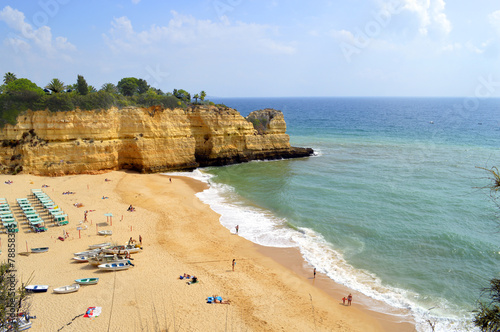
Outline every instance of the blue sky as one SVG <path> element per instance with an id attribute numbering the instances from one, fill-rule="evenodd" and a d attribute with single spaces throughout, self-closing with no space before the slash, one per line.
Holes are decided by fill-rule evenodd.
<path id="1" fill-rule="evenodd" d="M 344 0 L 322 1 L 199 0 L 173 1 L 129 0 L 88 1 L 66 0 L 0 1 L 0 73 L 11 72 L 30 79 L 40 86 L 44 86 L 54 77 L 68 84 L 76 83 L 77 75 L 83 75 L 89 84 L 99 88 L 105 83 L 116 83 L 123 77 L 145 78 L 150 85 L 166 91 L 181 89 L 194 93 L 205 90 L 209 96 L 228 97 L 339 96 L 461 96 L 500 97 L 500 2 L 496 0 L 467 1 L 463 0 Z"/>

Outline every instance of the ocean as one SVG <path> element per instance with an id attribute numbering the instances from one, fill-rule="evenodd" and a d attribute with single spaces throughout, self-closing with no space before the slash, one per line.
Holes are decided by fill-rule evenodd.
<path id="1" fill-rule="evenodd" d="M 316 154 L 309 158 L 273 161 L 260 161 L 222 167 L 211 167 L 197 170 L 190 175 L 210 183 L 211 188 L 197 195 L 221 215 L 221 223 L 232 231 L 239 224 L 239 235 L 261 245 L 280 247 L 298 247 L 305 260 L 336 282 L 347 286 L 393 307 L 409 309 L 416 322 L 418 331 L 431 331 L 428 320 L 435 324 L 435 331 L 480 331 L 472 326 L 472 318 L 483 289 L 489 286 L 489 280 L 500 275 L 500 226 L 498 209 L 485 186 L 490 184 L 489 173 L 481 168 L 500 167 L 500 99 L 443 98 L 218 98 L 214 100 L 236 109 L 244 116 L 257 109 L 270 108 L 281 110 L 284 114 L 292 146 L 312 147 Z"/>

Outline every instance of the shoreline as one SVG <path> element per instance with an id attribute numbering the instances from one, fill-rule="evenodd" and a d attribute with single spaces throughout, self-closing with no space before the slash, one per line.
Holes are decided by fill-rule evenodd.
<path id="1" fill-rule="evenodd" d="M 159 174 L 140 174 L 122 171 L 93 175 L 80 175 L 52 178 L 22 174 L 14 176 L 0 175 L 0 185 L 4 186 L 2 191 L 13 207 L 15 199 L 28 195 L 31 189 L 47 184 L 46 192 L 69 216 L 70 224 L 61 228 L 49 226 L 46 233 L 29 233 L 26 225 L 20 225 L 20 231 L 16 237 L 19 252 L 24 251 L 24 242 L 31 247 L 50 246 L 49 252 L 27 256 L 16 256 L 19 276 L 24 282 L 33 273 L 33 284 L 50 284 L 49 293 L 33 294 L 31 314 L 38 317 L 33 323 L 36 330 L 56 330 L 70 322 L 64 331 L 96 330 L 145 329 L 159 331 L 172 328 L 181 331 L 204 331 L 209 326 L 216 331 L 236 330 L 263 331 L 284 330 L 288 331 L 321 330 L 344 331 L 402 331 L 399 324 L 385 324 L 384 319 L 364 309 L 360 299 L 354 294 L 353 307 L 339 306 L 337 297 L 318 287 L 325 277 L 318 273 L 314 285 L 309 281 L 301 255 L 292 255 L 304 271 L 296 271 L 285 261 L 241 237 L 235 236 L 219 222 L 219 216 L 194 195 L 208 186 L 202 182 L 188 177 L 167 176 Z M 88 245 L 108 241 L 123 244 L 131 236 L 137 239 L 140 234 L 144 240 L 144 251 L 134 256 L 135 267 L 129 270 L 109 273 L 98 271 L 85 264 L 71 262 L 72 253 L 84 250 Z M 100 277 L 99 285 L 82 287 L 77 293 L 59 295 L 50 293 L 53 288 L 72 283 L 72 280 L 84 277 Z M 92 320 L 74 317 L 83 313 L 89 306 L 102 306 L 102 315 Z M 232 301 L 231 305 L 206 304 L 205 298 L 217 294 Z M 190 286 L 178 278 L 184 273 L 196 275 L 201 282 Z M 97 229 L 112 229 L 113 235 L 106 239 L 95 234 Z M 63 242 L 56 239 L 64 231 L 70 232 L 70 238 Z M 89 214 L 90 224 L 83 222 L 84 209 L 95 210 Z M 137 210 L 132 213 L 125 211 L 131 203 Z M 110 223 L 104 213 L 111 213 L 115 216 Z M 232 258 L 236 259 L 235 271 L 230 270 Z M 0 238 L 5 247 L 6 235 L 1 233 Z M 9 179 L 15 181 L 10 186 L 2 183 Z M 60 195 L 69 189 L 75 195 Z M 79 226 L 87 226 L 81 233 L 75 229 Z M 78 202 L 85 206 L 79 209 L 73 205 Z M 55 316 L 53 308 L 59 308 Z M 0 259 L 6 260 L 3 253 Z"/>

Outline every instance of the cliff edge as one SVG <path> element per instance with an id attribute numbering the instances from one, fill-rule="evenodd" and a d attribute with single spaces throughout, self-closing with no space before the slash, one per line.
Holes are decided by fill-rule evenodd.
<path id="1" fill-rule="evenodd" d="M 196 106 L 185 109 L 173 109 L 130 107 L 122 109 L 112 108 L 107 110 L 93 111 L 76 110 L 67 112 L 28 111 L 18 117 L 16 126 L 7 124 L 0 133 L 0 173 L 14 173 L 22 171 L 30 174 L 54 176 L 73 174 L 92 174 L 110 170 L 129 169 L 144 173 L 192 169 L 197 167 L 223 165 L 256 160 L 306 157 L 313 153 L 312 149 L 291 147 L 286 132 L 286 125 L 282 112 L 268 109 L 253 112 L 245 119 L 235 109 L 213 106 Z"/>

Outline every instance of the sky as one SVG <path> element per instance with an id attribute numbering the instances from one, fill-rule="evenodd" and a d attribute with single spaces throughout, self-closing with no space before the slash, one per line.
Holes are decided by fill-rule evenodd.
<path id="1" fill-rule="evenodd" d="M 88 83 L 98 89 L 105 83 L 115 83 L 126 76 L 145 79 L 152 86 L 165 92 L 183 88 L 192 94 L 205 90 L 210 97 L 409 96 L 500 97 L 500 0 L 334 0 L 330 1 L 268 0 L 195 0 L 173 1 L 133 0 L 36 0 L 1 0 L 0 7 L 0 75 L 10 71 L 20 78 L 27 78 L 43 88 L 55 77 L 67 84 L 76 84 L 77 75 L 83 75 Z"/>

